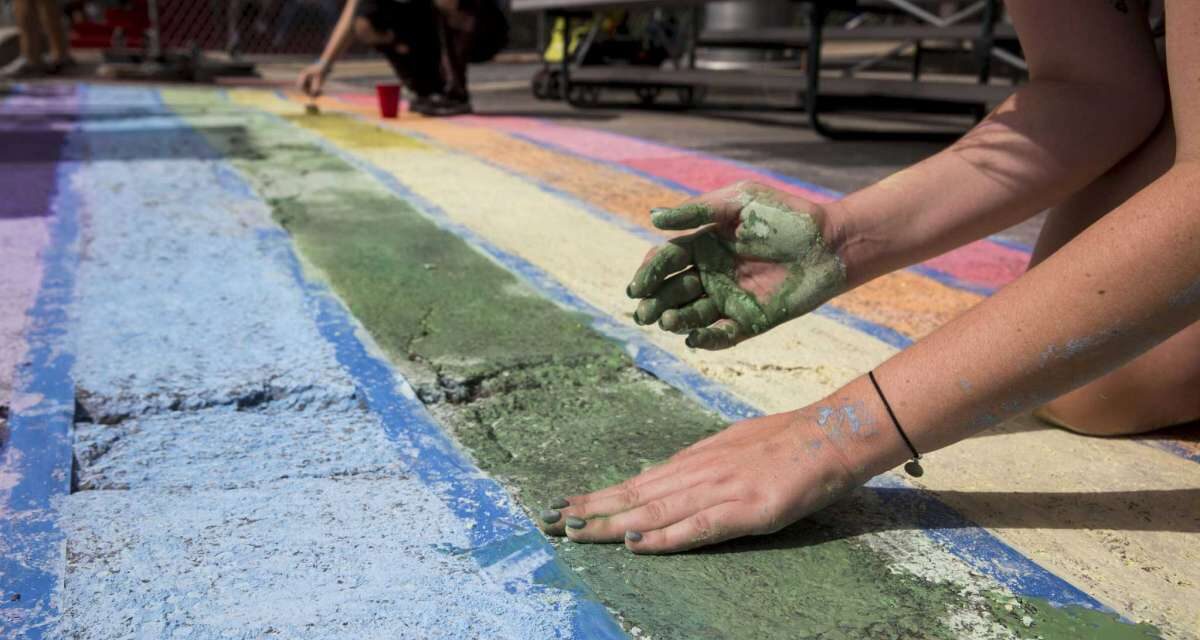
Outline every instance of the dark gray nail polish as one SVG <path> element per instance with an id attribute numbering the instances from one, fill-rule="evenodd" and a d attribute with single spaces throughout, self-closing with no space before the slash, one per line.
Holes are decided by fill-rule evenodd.
<path id="1" fill-rule="evenodd" d="M 695 344 L 694 335 L 689 334 L 685 340 L 685 345 L 690 348 L 695 348 Z"/>
<path id="2" fill-rule="evenodd" d="M 557 497 L 550 500 L 549 507 L 552 509 L 562 509 L 570 506 L 569 501 L 564 497 Z"/>
<path id="3" fill-rule="evenodd" d="M 628 285 L 627 286 L 626 291 L 627 297 L 631 298 L 636 298 L 636 297 L 633 292 L 632 284 Z"/>
<path id="4" fill-rule="evenodd" d="M 627 531 L 625 534 L 625 540 L 632 542 L 639 542 L 643 539 L 643 535 L 639 532 L 633 531 Z"/>
<path id="5" fill-rule="evenodd" d="M 547 524 L 553 524 L 559 521 L 561 514 L 558 510 L 548 509 L 544 509 L 539 514 L 540 519 Z"/>
<path id="6" fill-rule="evenodd" d="M 574 529 L 581 529 L 585 527 L 587 523 L 584 519 L 572 516 L 568 516 L 565 521 L 566 527 Z"/>

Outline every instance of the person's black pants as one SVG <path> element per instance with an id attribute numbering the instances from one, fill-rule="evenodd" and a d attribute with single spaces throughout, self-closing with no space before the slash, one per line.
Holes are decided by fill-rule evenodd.
<path id="1" fill-rule="evenodd" d="M 420 97 L 440 92 L 454 98 L 467 99 L 467 63 L 488 61 L 507 44 L 508 22 L 495 0 L 442 0 L 436 4 L 429 0 L 364 0 L 360 13 L 379 34 L 392 34 L 392 44 L 378 46 L 404 84 Z"/>
<path id="2" fill-rule="evenodd" d="M 382 34 L 391 34 L 392 40 L 390 44 L 377 45 L 376 49 L 385 56 L 404 85 L 419 97 L 444 92 L 446 84 L 442 72 L 442 46 L 440 20 L 432 2 L 428 0 L 364 0 L 360 9 L 360 16 L 367 20 L 376 32 Z"/>

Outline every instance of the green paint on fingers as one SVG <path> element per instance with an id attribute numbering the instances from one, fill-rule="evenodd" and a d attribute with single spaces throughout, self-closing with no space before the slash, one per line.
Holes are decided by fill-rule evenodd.
<path id="1" fill-rule="evenodd" d="M 742 194 L 737 203 L 740 207 L 736 227 L 727 228 L 708 227 L 675 242 L 678 247 L 689 251 L 690 262 L 684 264 L 676 249 L 670 257 L 670 266 L 677 271 L 691 266 L 699 274 L 704 293 L 720 312 L 720 316 L 736 322 L 736 330 L 725 327 L 716 331 L 692 333 L 688 343 L 701 348 L 725 348 L 811 311 L 846 289 L 846 274 L 842 261 L 823 239 L 820 226 L 812 212 L 794 210 L 770 199 L 769 193 Z M 636 275 L 630 292 L 636 296 L 652 295 L 664 270 L 652 258 Z M 698 330 L 700 326 L 681 324 L 679 316 L 672 316 L 663 328 L 677 332 L 680 326 Z M 654 303 L 655 310 L 664 315 L 667 311 Z"/>
<path id="2" fill-rule="evenodd" d="M 677 230 L 692 229 L 713 222 L 714 212 L 709 205 L 701 203 L 691 203 L 674 208 L 656 208 L 651 210 L 651 223 L 659 229 L 668 230 Z"/>
<path id="3" fill-rule="evenodd" d="M 665 311 L 694 301 L 703 294 L 703 288 L 700 277 L 696 273 L 688 272 L 669 278 L 654 296 L 641 300 L 634 315 L 635 321 L 644 325 L 651 324 L 657 321 Z"/>

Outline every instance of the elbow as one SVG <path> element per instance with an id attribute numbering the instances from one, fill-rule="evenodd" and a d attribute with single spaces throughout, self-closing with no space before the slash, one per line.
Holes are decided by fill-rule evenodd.
<path id="1" fill-rule="evenodd" d="M 1166 84 L 1157 77 L 1115 84 L 1093 85 L 1088 90 L 1093 97 L 1093 108 L 1103 124 L 1101 131 L 1106 136 L 1123 142 L 1123 155 L 1132 152 L 1152 137 L 1170 115 Z"/>
<path id="2" fill-rule="evenodd" d="M 1130 77 L 1126 76 L 1101 80 L 1063 77 L 1057 78 L 1032 78 L 1030 84 L 1031 88 L 1039 86 L 1059 95 L 1069 95 L 1073 108 L 1071 118 L 1088 122 L 1085 129 L 1110 141 L 1117 159 L 1132 151 L 1151 137 L 1170 114 L 1167 86 L 1161 72 Z"/>
<path id="3" fill-rule="evenodd" d="M 1139 86 L 1130 87 L 1119 100 L 1119 105 L 1113 107 L 1114 116 L 1119 126 L 1127 128 L 1133 138 L 1140 144 L 1150 138 L 1170 115 L 1168 92 L 1164 82 L 1156 83 L 1139 83 Z"/>

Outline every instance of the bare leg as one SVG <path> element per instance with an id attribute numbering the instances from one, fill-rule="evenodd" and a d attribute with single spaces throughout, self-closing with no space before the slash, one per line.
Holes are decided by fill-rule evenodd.
<path id="1" fill-rule="evenodd" d="M 40 0 L 15 0 L 13 5 L 16 22 L 19 28 L 21 37 L 20 42 L 21 54 L 27 63 L 40 66 L 43 61 L 42 38 L 41 27 L 34 4 Z"/>
<path id="2" fill-rule="evenodd" d="M 1053 401 L 1035 412 L 1041 418 L 1064 428 L 1091 435 L 1129 435 L 1200 419 L 1200 323 L 1178 333 L 1165 342 L 1122 367 Z M 1163 124 L 1151 139 L 1098 180 L 1050 212 L 1037 243 L 1031 266 L 1045 259 L 1097 220 L 1164 173 L 1173 164 L 1175 140 L 1170 114 L 1166 115 Z"/>
<path id="3" fill-rule="evenodd" d="M 39 16 L 43 31 L 55 64 L 61 65 L 67 62 L 69 58 L 69 47 L 61 9 L 54 0 L 32 0 L 37 6 Z"/>

